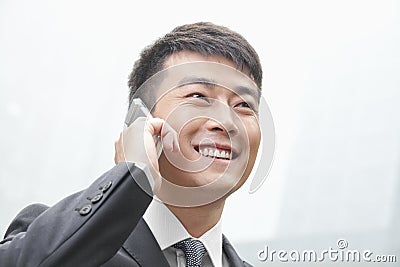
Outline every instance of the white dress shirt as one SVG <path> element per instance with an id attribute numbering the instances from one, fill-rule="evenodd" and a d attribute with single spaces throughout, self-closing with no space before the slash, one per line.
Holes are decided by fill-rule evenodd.
<path id="1" fill-rule="evenodd" d="M 227 258 L 222 251 L 222 230 L 221 219 L 215 226 L 198 238 L 192 237 L 176 217 L 158 198 L 154 197 L 154 198 L 143 217 L 153 234 L 160 247 L 171 266 L 176 266 L 181 267 L 185 266 L 185 257 L 182 251 L 171 246 L 182 240 L 189 238 L 200 240 L 203 244 L 207 251 L 206 255 L 204 257 L 202 266 L 212 266 L 219 267 L 228 266 Z"/>

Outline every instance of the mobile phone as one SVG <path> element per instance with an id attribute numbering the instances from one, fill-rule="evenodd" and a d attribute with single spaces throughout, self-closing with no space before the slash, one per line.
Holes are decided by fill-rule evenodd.
<path id="1" fill-rule="evenodd" d="M 134 98 L 129 109 L 125 119 L 125 126 L 127 127 L 131 126 L 129 125 L 134 122 L 137 118 L 142 117 L 148 117 L 152 118 L 152 116 L 150 112 L 146 106 L 140 98 Z"/>
<path id="2" fill-rule="evenodd" d="M 137 118 L 142 117 L 146 117 L 153 118 L 149 110 L 140 98 L 134 98 L 132 101 L 131 105 L 125 118 L 125 126 L 126 128 L 130 126 Z M 158 157 L 160 157 L 162 150 L 162 146 L 161 141 L 159 136 L 154 136 L 155 141 L 156 143 L 157 153 Z"/>

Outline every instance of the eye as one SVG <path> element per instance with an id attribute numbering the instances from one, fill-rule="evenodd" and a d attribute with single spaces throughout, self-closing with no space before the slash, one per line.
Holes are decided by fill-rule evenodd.
<path id="1" fill-rule="evenodd" d="M 252 104 L 251 104 L 247 102 L 242 102 L 234 106 L 236 107 L 243 108 L 247 108 L 253 110 L 255 110 Z"/>
<path id="2" fill-rule="evenodd" d="M 236 108 L 242 113 L 244 113 L 249 115 L 258 114 L 258 109 L 251 103 L 243 101 L 239 103 L 234 106 Z"/>
<path id="3" fill-rule="evenodd" d="M 209 102 L 209 99 L 204 95 L 200 93 L 196 92 L 197 93 L 192 93 L 186 96 L 186 97 L 197 98 L 203 100 L 207 102 Z"/>
<path id="4" fill-rule="evenodd" d="M 236 107 L 238 107 L 251 108 L 250 104 L 246 102 L 242 102 L 236 105 Z"/>

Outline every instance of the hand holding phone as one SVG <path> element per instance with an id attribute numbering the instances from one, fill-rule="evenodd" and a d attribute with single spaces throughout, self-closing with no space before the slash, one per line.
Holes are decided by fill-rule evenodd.
<path id="1" fill-rule="evenodd" d="M 149 111 L 140 99 L 134 99 L 125 119 L 125 127 L 119 138 L 115 143 L 115 153 L 114 160 L 116 164 L 123 162 L 134 162 L 136 165 L 143 164 L 149 168 L 152 178 L 150 178 L 153 190 L 157 190 L 161 184 L 161 176 L 159 170 L 158 159 L 160 156 L 163 148 L 173 151 L 179 151 L 179 148 L 177 134 L 174 129 L 167 124 L 163 119 L 152 117 Z"/>
<path id="2" fill-rule="evenodd" d="M 153 118 L 150 112 L 146 106 L 140 98 L 134 98 L 129 109 L 125 119 L 125 126 L 126 128 L 130 126 L 134 121 L 140 117 L 149 118 Z M 154 139 L 156 143 L 157 150 L 157 154 L 158 158 L 160 157 L 162 150 L 162 146 L 161 141 L 159 135 L 154 135 Z"/>
<path id="3" fill-rule="evenodd" d="M 160 157 L 163 147 L 171 151 L 179 151 L 178 137 L 176 131 L 166 122 L 162 119 L 152 117 L 149 111 L 141 99 L 137 98 L 132 101 L 131 106 L 125 119 L 125 127 L 123 133 L 121 133 L 119 140 L 115 142 L 115 155 L 114 160 L 116 164 L 120 162 L 128 161 L 133 162 L 142 162 L 146 164 L 151 164 L 158 172 L 158 158 Z"/>

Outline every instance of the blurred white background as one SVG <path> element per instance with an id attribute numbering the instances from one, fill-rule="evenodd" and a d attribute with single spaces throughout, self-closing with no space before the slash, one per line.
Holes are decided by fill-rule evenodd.
<path id="1" fill-rule="evenodd" d="M 142 48 L 179 25 L 199 21 L 209 21 L 226 26 L 242 34 L 258 52 L 264 67 L 263 91 L 274 117 L 277 141 L 275 161 L 267 180 L 255 194 L 247 194 L 248 184 L 228 201 L 224 216 L 224 232 L 245 258 L 257 266 L 268 265 L 257 260 L 257 252 L 267 245 L 272 249 L 326 249 L 336 246 L 337 238 L 346 238 L 351 249 L 369 249 L 379 254 L 397 254 L 397 267 L 400 261 L 400 195 L 400 1 L 394 1 L 205 1 L 192 2 L 166 1 L 56 1 L 0 0 L 0 203 L 1 207 L 0 228 L 3 234 L 10 221 L 23 207 L 36 202 L 52 205 L 64 197 L 89 185 L 94 179 L 113 166 L 113 143 L 121 130 L 127 106 L 127 77 Z"/>

